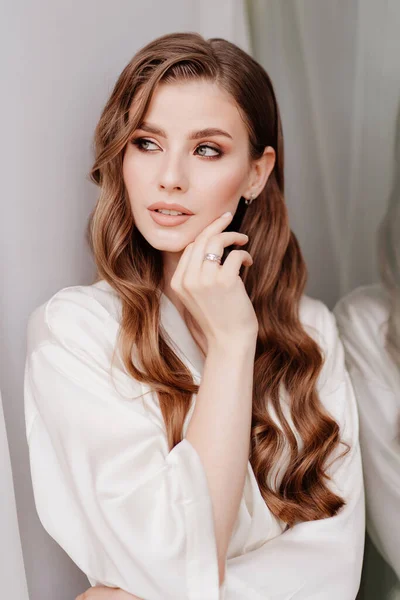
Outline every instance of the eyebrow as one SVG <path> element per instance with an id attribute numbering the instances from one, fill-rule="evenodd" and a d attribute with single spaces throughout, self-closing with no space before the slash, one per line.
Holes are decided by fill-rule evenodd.
<path id="1" fill-rule="evenodd" d="M 229 133 L 224 130 L 215 127 L 211 127 L 196 131 L 190 132 L 188 137 L 190 140 L 194 140 L 205 137 L 224 136 L 233 139 Z M 136 128 L 147 132 L 159 135 L 162 137 L 166 138 L 167 136 L 164 130 L 145 122 Z"/>

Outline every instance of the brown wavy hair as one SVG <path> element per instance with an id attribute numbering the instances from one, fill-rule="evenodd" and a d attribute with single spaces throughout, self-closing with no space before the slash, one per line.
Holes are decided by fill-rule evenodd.
<path id="1" fill-rule="evenodd" d="M 150 245 L 135 226 L 122 174 L 124 150 L 133 133 L 143 119 L 157 84 L 201 78 L 218 84 L 233 97 L 245 121 L 249 136 L 249 158 L 260 158 L 266 146 L 272 146 L 276 153 L 275 166 L 263 190 L 249 208 L 244 206 L 242 197 L 230 228 L 249 234 L 248 249 L 254 260 L 252 267 L 242 266 L 241 276 L 258 318 L 259 329 L 255 356 L 251 440 L 249 458 L 263 498 L 271 511 L 291 527 L 297 522 L 325 518 L 335 515 L 345 502 L 329 489 L 326 460 L 340 443 L 339 426 L 324 409 L 316 392 L 316 382 L 323 364 L 323 353 L 315 341 L 305 332 L 299 319 L 299 303 L 307 280 L 307 271 L 297 239 L 290 229 L 284 197 L 283 140 L 280 116 L 271 80 L 263 68 L 250 56 L 234 44 L 219 38 L 205 39 L 197 33 L 175 33 L 162 36 L 143 47 L 123 69 L 105 106 L 95 132 L 95 161 L 89 177 L 100 187 L 100 195 L 89 220 L 87 234 L 97 268 L 96 280 L 105 279 L 118 294 L 122 302 L 122 314 L 118 341 L 122 359 L 129 374 L 137 380 L 149 384 L 158 395 L 170 450 L 182 440 L 184 421 L 190 407 L 192 397 L 199 389 L 189 370 L 173 350 L 160 324 L 160 291 L 164 285 L 161 253 Z M 287 390 L 293 423 L 303 443 L 302 449 L 283 412 L 279 397 L 282 386 Z M 285 445 L 290 449 L 289 461 L 279 483 L 269 481 L 273 468 L 282 456 Z M 140 368 L 131 360 L 134 345 Z M 281 428 L 272 417 L 271 408 L 275 413 Z M 134 112 L 129 119 L 131 105 Z"/>

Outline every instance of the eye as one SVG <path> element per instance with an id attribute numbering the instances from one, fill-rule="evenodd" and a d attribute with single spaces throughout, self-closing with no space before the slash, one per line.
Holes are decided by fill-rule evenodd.
<path id="1" fill-rule="evenodd" d="M 211 159 L 220 157 L 223 154 L 222 151 L 212 146 L 204 144 L 202 144 L 196 148 L 196 152 L 200 151 L 198 156 L 201 156 L 205 158 L 211 158 Z M 214 152 L 212 154 L 208 153 L 208 154 L 203 151 L 206 150 Z"/>
<path id="2" fill-rule="evenodd" d="M 132 139 L 132 144 L 138 147 L 139 150 L 145 152 L 152 152 L 159 148 L 154 142 L 145 138 L 137 138 L 133 140 Z M 151 145 L 155 146 L 155 149 L 149 148 L 149 144 L 151 147 Z"/>

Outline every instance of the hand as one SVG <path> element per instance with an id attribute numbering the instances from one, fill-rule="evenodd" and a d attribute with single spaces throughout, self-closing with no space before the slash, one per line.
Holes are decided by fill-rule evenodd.
<path id="1" fill-rule="evenodd" d="M 82 594 L 81 594 L 74 600 L 144 600 L 119 588 L 113 588 L 105 586 L 94 586 L 96 587 L 91 587 Z"/>
<path id="2" fill-rule="evenodd" d="M 246 336 L 256 336 L 258 331 L 258 320 L 239 273 L 242 264 L 249 266 L 253 264 L 252 256 L 245 250 L 231 250 L 223 265 L 203 259 L 206 253 L 213 253 L 222 256 L 225 247 L 234 244 L 241 245 L 247 243 L 248 235 L 233 231 L 227 232 L 223 231 L 232 219 L 232 215 L 219 217 L 202 231 L 195 240 L 186 247 L 171 280 L 170 284 L 203 333 L 208 343 L 217 340 L 230 343 L 233 337 L 237 339 Z"/>

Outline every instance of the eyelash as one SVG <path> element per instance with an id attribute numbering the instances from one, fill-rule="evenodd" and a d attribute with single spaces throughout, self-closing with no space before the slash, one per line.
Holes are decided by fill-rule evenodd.
<path id="1" fill-rule="evenodd" d="M 218 154 L 211 156 L 205 156 L 199 155 L 202 159 L 211 160 L 219 159 L 224 153 L 216 147 L 206 144 L 201 144 L 195 148 L 197 149 L 204 147 L 209 148 Z M 154 152 L 154 150 L 146 150 L 140 145 L 144 142 L 148 142 L 154 144 L 156 143 L 146 138 L 135 138 L 131 143 L 137 147 L 139 151 L 146 153 Z"/>

